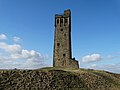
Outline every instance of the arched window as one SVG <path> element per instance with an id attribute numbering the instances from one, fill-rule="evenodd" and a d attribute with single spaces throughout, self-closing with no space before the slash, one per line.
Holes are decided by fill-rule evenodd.
<path id="1" fill-rule="evenodd" d="M 66 19 L 65 17 L 65 23 L 69 22 L 68 21 L 67 17 Z"/>
<path id="2" fill-rule="evenodd" d="M 57 24 L 59 24 L 59 19 L 57 19 Z"/>
<path id="3" fill-rule="evenodd" d="M 61 18 L 60 21 L 60 23 L 63 23 L 63 18 Z"/>

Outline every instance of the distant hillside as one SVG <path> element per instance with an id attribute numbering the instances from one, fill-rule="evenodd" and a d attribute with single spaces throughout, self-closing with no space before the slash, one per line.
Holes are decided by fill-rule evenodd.
<path id="1" fill-rule="evenodd" d="M 41 68 L 43 69 L 31 70 L 0 70 L 0 90 L 120 90 L 120 74 L 116 74 L 108 72 L 95 70 L 85 69 L 74 69 L 72 70 L 68 69 L 50 68 Z"/>

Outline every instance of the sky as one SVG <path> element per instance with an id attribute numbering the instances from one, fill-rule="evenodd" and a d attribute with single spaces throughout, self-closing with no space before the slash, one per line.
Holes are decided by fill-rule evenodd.
<path id="1" fill-rule="evenodd" d="M 81 68 L 87 68 L 99 70 L 103 70 L 112 72 L 116 73 L 120 73 L 120 17 L 120 0 L 69 0 L 71 1 L 65 0 L 0 0 L 0 69 L 12 69 L 16 68 L 21 69 L 33 69 L 52 66 L 53 60 L 53 55 L 54 33 L 54 29 L 55 31 L 54 22 L 54 15 L 57 14 L 63 14 L 64 10 L 69 9 L 71 10 L 72 16 L 72 26 L 71 24 L 72 32 L 72 56 L 76 58 L 79 62 Z"/>

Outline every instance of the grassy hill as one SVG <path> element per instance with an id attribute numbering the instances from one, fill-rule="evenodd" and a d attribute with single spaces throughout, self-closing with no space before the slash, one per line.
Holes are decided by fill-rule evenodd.
<path id="1" fill-rule="evenodd" d="M 116 74 L 104 71 L 97 70 L 85 69 L 69 69 L 51 68 L 41 68 L 43 69 L 29 70 L 0 70 L 0 90 L 120 90 L 120 74 Z"/>

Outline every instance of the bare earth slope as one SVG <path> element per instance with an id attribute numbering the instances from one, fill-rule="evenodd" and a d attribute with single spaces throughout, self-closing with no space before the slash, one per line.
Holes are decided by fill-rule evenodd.
<path id="1" fill-rule="evenodd" d="M 44 69 L 30 70 L 0 70 L 0 90 L 120 90 L 120 74 L 116 74 L 103 71 L 82 69 L 76 69 L 72 70 L 68 69 L 52 68 L 42 68 Z"/>

